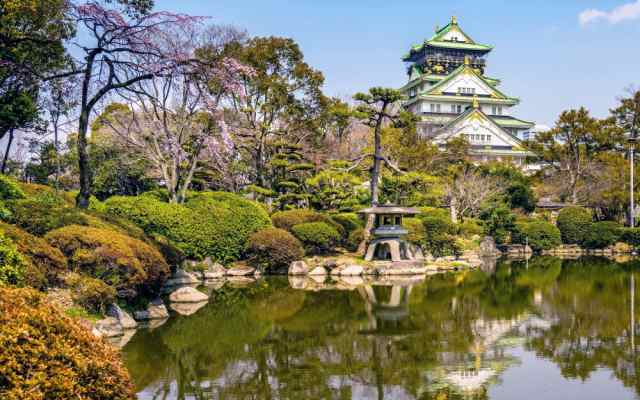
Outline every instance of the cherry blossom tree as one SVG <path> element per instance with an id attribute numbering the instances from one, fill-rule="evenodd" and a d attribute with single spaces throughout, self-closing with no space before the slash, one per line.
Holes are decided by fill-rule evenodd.
<path id="1" fill-rule="evenodd" d="M 80 32 L 73 52 L 82 54 L 75 61 L 73 70 L 59 76 L 75 76 L 79 79 L 80 93 L 77 148 L 78 153 L 80 180 L 80 190 L 76 200 L 77 207 L 88 208 L 92 182 L 87 145 L 87 135 L 91 114 L 95 107 L 112 93 L 126 90 L 137 83 L 148 80 L 171 71 L 180 65 L 189 61 L 190 53 L 176 46 L 174 38 L 182 36 L 183 32 L 192 30 L 194 25 L 201 23 L 202 18 L 164 12 L 134 13 L 128 12 L 129 8 L 119 3 L 92 1 L 73 6 L 72 14 Z"/>
<path id="2" fill-rule="evenodd" d="M 197 59 L 197 52 L 206 51 L 209 56 L 213 53 L 221 54 L 227 40 L 234 40 L 237 36 L 233 28 L 209 28 L 203 33 L 197 29 L 185 30 L 182 35 L 173 37 L 172 47 L 179 48 L 190 61 L 184 62 L 148 80 L 140 80 L 129 87 L 128 93 L 121 94 L 126 104 L 113 108 L 113 112 L 103 117 L 102 122 L 126 149 L 143 157 L 151 163 L 167 188 L 171 202 L 180 203 L 184 201 L 189 187 L 197 170 L 205 164 L 223 174 L 232 157 L 237 153 L 224 120 L 219 104 L 222 97 L 227 94 L 242 96 L 243 92 L 239 82 L 240 77 L 250 75 L 253 71 L 228 57 L 208 57 L 207 62 Z"/>

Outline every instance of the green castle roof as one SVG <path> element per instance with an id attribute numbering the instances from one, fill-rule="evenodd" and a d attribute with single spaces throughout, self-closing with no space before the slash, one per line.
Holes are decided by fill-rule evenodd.
<path id="1" fill-rule="evenodd" d="M 493 48 L 492 46 L 480 44 L 476 42 L 460 28 L 455 17 L 452 17 L 451 21 L 444 27 L 437 30 L 433 36 L 429 39 L 424 41 L 423 44 L 412 46 L 410 52 L 403 57 L 403 61 L 408 61 L 412 54 L 419 51 L 425 47 L 430 47 L 447 48 L 461 50 L 491 51 Z M 452 31 L 458 32 L 464 39 L 464 41 L 458 41 L 444 40 L 447 34 Z"/>

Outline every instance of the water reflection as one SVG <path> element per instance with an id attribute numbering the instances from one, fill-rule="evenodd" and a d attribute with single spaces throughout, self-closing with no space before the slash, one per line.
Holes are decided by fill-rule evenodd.
<path id="1" fill-rule="evenodd" d="M 414 280 L 375 282 L 366 279 L 356 283 L 295 281 L 293 289 L 287 279 L 263 279 L 246 286 L 228 285 L 212 288 L 210 303 L 187 316 L 178 314 L 156 329 L 139 331 L 122 351 L 141 398 L 160 399 L 430 399 L 567 398 L 597 398 L 603 390 L 614 398 L 636 398 L 640 390 L 636 349 L 637 316 L 635 306 L 637 265 L 632 262 L 620 264 L 598 259 L 562 260 L 542 256 L 527 261 L 498 263 L 490 269 L 424 277 L 419 283 Z M 553 376 L 543 383 L 552 387 L 543 397 L 536 388 L 524 391 L 520 389 L 544 374 Z M 609 372 L 603 379 L 599 375 L 604 369 Z"/>

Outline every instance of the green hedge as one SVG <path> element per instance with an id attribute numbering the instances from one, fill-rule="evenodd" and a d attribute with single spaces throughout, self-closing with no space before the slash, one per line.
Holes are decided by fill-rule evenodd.
<path id="1" fill-rule="evenodd" d="M 610 221 L 603 221 L 588 224 L 587 227 L 586 232 L 582 241 L 582 246 L 588 249 L 601 249 L 612 245 L 620 240 L 623 233 L 622 226 L 616 222 Z"/>
<path id="2" fill-rule="evenodd" d="M 17 285 L 22 283 L 26 266 L 26 262 L 23 257 L 18 251 L 16 245 L 0 230 L 0 287 L 6 285 Z"/>
<path id="3" fill-rule="evenodd" d="M 249 263 L 263 271 L 275 273 L 286 272 L 290 263 L 294 261 L 299 260 L 304 256 L 304 250 L 302 245 L 299 240 L 286 230 L 275 228 L 267 228 L 258 231 L 252 234 L 249 239 L 246 248 L 246 255 L 249 260 Z"/>
<path id="4" fill-rule="evenodd" d="M 24 192 L 21 188 L 18 182 L 11 178 L 5 175 L 0 175 L 0 200 L 7 200 L 22 199 L 26 197 Z"/>
<path id="5" fill-rule="evenodd" d="M 325 253 L 331 250 L 339 243 L 341 236 L 336 228 L 324 222 L 311 222 L 294 225 L 292 228 L 292 232 L 305 246 L 308 252 L 312 254 Z"/>
<path id="6" fill-rule="evenodd" d="M 620 232 L 621 234 L 620 240 L 626 243 L 635 248 L 640 247 L 640 228 L 622 228 Z"/>
<path id="7" fill-rule="evenodd" d="M 330 218 L 334 221 L 342 226 L 347 236 L 353 231 L 359 228 L 364 228 L 364 222 L 357 213 L 340 213 L 331 216 Z"/>
<path id="8" fill-rule="evenodd" d="M 127 218 L 143 229 L 149 235 L 163 237 L 187 256 L 194 259 L 203 259 L 208 256 L 219 262 L 228 263 L 237 260 L 241 255 L 250 234 L 270 225 L 268 215 L 258 204 L 229 193 L 217 193 L 213 192 L 194 196 L 184 205 L 164 203 L 150 196 L 126 197 L 116 196 L 105 201 L 106 212 Z"/>
<path id="9" fill-rule="evenodd" d="M 512 234 L 512 242 L 515 243 L 524 244 L 528 243 L 532 250 L 536 251 L 552 249 L 562 244 L 560 231 L 557 227 L 550 223 L 545 221 L 533 221 L 529 222 L 516 222 L 516 228 Z"/>
<path id="10" fill-rule="evenodd" d="M 272 222 L 275 227 L 292 232 L 293 226 L 305 223 L 318 222 L 323 222 L 337 230 L 341 237 L 341 239 L 345 238 L 349 232 L 343 225 L 327 215 L 308 209 L 294 209 L 292 210 L 280 211 L 273 214 L 271 217 Z"/>
<path id="11" fill-rule="evenodd" d="M 562 242 L 566 244 L 581 244 L 584 240 L 592 221 L 592 217 L 590 212 L 588 209 L 581 207 L 568 207 L 561 210 L 558 215 L 557 222 L 557 226 L 561 233 Z"/>

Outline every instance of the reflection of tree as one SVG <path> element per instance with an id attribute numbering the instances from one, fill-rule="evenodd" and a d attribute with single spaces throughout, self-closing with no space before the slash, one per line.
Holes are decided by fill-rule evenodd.
<path id="1" fill-rule="evenodd" d="M 298 399 L 305 398 L 348 399 L 356 397 L 396 399 L 487 399 L 486 388 L 498 379 L 501 372 L 515 362 L 504 350 L 501 339 L 517 332 L 526 332 L 527 347 L 558 364 L 565 376 L 587 378 L 594 369 L 602 366 L 611 368 L 619 380 L 638 389 L 637 361 L 630 349 L 631 338 L 628 313 L 621 312 L 630 308 L 629 273 L 619 266 L 596 260 L 559 262 L 556 258 L 540 257 L 525 263 L 499 263 L 490 274 L 481 271 L 436 275 L 413 287 L 363 287 L 356 291 L 298 291 L 277 280 L 267 280 L 245 289 L 225 288 L 213 293 L 209 304 L 192 316 L 174 318 L 155 331 L 140 331 L 123 351 L 137 387 L 164 396 L 222 399 Z M 539 314 L 547 321 L 543 324 L 529 324 L 527 319 L 530 314 Z M 455 378 L 465 374 L 469 380 Z"/>
<path id="2" fill-rule="evenodd" d="M 630 287 L 636 296 L 635 289 L 631 284 L 631 274 L 625 272 L 620 266 L 605 260 L 587 259 L 564 262 L 563 268 L 555 283 L 544 290 L 543 314 L 546 319 L 553 322 L 550 328 L 530 329 L 528 346 L 539 354 L 554 361 L 561 369 L 564 376 L 586 380 L 598 368 L 605 367 L 611 369 L 616 377 L 626 385 L 634 387 L 636 392 L 640 393 L 640 382 L 638 378 L 638 359 L 635 353 L 634 338 L 631 334 L 635 327 L 630 325 L 631 320 L 637 320 L 637 315 L 629 315 L 632 309 Z"/>

